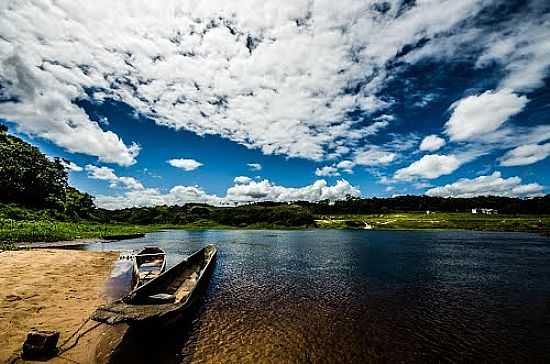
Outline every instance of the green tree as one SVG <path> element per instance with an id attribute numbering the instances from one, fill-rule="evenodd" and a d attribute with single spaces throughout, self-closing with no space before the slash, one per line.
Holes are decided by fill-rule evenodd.
<path id="1" fill-rule="evenodd" d="M 93 198 L 90 194 L 81 192 L 75 188 L 68 186 L 65 191 L 65 196 L 64 211 L 68 218 L 73 219 L 86 219 L 90 217 L 93 213 L 95 209 Z"/>
<path id="2" fill-rule="evenodd" d="M 65 191 L 68 186 L 66 168 L 59 158 L 49 159 L 35 147 L 14 136 L 8 134 L 6 126 L 1 125 L 0 130 L 0 187 L 0 202 L 9 203 L 16 203 L 24 206 L 52 208 L 63 208 L 65 197 Z"/>

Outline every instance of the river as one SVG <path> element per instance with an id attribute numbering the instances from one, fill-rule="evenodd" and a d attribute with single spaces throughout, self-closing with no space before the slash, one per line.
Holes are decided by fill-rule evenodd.
<path id="1" fill-rule="evenodd" d="M 127 251 L 136 250 L 145 245 L 158 245 L 167 251 L 169 266 L 208 243 L 217 244 L 219 252 L 208 288 L 186 322 L 143 353 L 145 360 L 165 363 L 214 362 L 256 363 L 260 362 L 289 363 L 442 362 L 550 362 L 550 238 L 533 234 L 456 231 L 390 231 L 322 230 L 283 231 L 275 230 L 214 230 L 196 231 L 173 230 L 148 234 L 143 238 L 113 243 L 88 245 L 86 249 Z"/>

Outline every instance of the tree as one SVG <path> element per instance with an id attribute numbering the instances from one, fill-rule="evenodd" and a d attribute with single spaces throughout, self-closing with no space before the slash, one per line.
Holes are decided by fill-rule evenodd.
<path id="1" fill-rule="evenodd" d="M 14 136 L 8 135 L 6 126 L 0 127 L 0 187 L 0 202 L 11 202 L 33 207 L 62 207 L 65 199 L 65 190 L 67 186 L 67 171 L 59 158 L 49 159 L 35 147 Z"/>

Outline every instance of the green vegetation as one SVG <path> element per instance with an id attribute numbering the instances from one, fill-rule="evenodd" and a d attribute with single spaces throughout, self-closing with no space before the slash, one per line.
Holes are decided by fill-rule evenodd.
<path id="1" fill-rule="evenodd" d="M 6 219 L 0 221 L 0 242 L 5 243 L 48 241 L 52 241 L 71 240 L 85 238 L 103 238 L 111 236 L 119 236 L 150 232 L 164 228 L 166 226 L 148 225 L 100 224 L 96 223 L 48 221 L 18 221 Z"/>
<path id="2" fill-rule="evenodd" d="M 359 214 L 344 215 L 320 215 L 316 217 L 316 224 L 323 228 L 358 228 L 387 229 L 441 229 L 464 230 L 493 231 L 518 231 L 548 233 L 550 226 L 550 215 L 486 215 L 466 213 L 450 213 L 440 212 L 427 214 L 419 212 L 408 212 L 404 213 L 376 214 L 363 215 Z"/>
<path id="3" fill-rule="evenodd" d="M 314 218 L 309 208 L 296 205 L 280 204 L 259 204 L 231 207 L 215 207 L 203 204 L 187 204 L 182 206 L 160 206 L 145 208 L 132 208 L 113 211 L 102 210 L 105 221 L 112 222 L 126 222 L 136 224 L 153 224 L 196 225 L 200 226 L 211 225 L 229 226 L 246 228 L 252 225 L 257 226 L 265 225 L 270 226 L 299 227 L 314 226 Z"/>
<path id="4" fill-rule="evenodd" d="M 19 206 L 29 209 L 43 209 L 47 215 L 60 220 L 76 220 L 90 218 L 95 209 L 92 196 L 81 192 L 68 185 L 67 161 L 57 158 L 50 158 L 45 155 L 37 148 L 14 136 L 8 134 L 5 126 L 0 124 L 0 203 L 11 204 L 14 211 Z"/>

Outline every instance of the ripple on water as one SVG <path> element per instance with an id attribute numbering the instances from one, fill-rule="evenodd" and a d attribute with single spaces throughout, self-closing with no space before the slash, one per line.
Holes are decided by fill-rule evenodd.
<path id="1" fill-rule="evenodd" d="M 550 330 L 550 239 L 530 234 L 456 232 L 304 231 L 174 231 L 151 234 L 144 238 L 103 247 L 124 250 L 136 249 L 143 245 L 158 244 L 168 252 L 170 264 L 210 242 L 215 242 L 221 250 L 207 291 L 186 323 L 170 333 L 162 346 L 148 348 L 149 355 L 164 363 L 212 363 L 223 362 L 246 363 L 270 362 L 303 363 L 424 362 L 549 362 Z"/>

